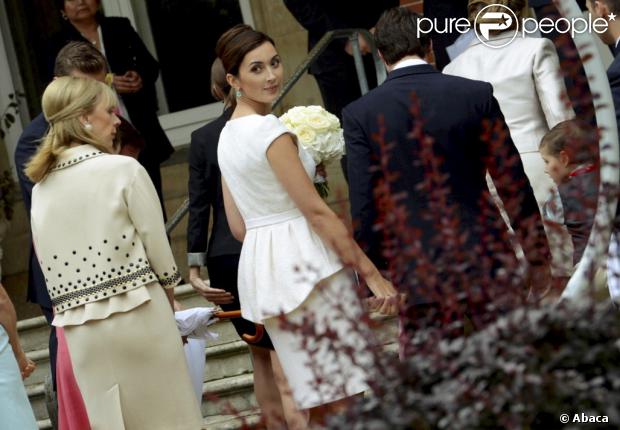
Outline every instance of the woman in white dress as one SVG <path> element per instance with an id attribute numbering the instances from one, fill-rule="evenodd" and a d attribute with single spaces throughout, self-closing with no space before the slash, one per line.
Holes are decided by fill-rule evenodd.
<path id="1" fill-rule="evenodd" d="M 514 142 L 520 154 L 523 165 L 542 213 L 542 207 L 557 187 L 545 172 L 545 165 L 538 149 L 543 136 L 558 123 L 575 117 L 572 108 L 566 104 L 566 88 L 560 72 L 559 60 L 554 45 L 548 38 L 522 37 L 520 31 L 511 43 L 515 27 L 516 23 L 509 29 L 492 35 L 486 43 L 497 47 L 487 46 L 476 38 L 465 51 L 444 68 L 443 73 L 491 83 Z M 558 276 L 570 276 L 572 248 L 567 230 L 547 229 L 553 260 L 553 275 Z M 475 20 L 478 13 L 484 6 L 501 5 L 510 8 L 520 21 L 527 6 L 527 0 L 470 0 L 468 4 L 471 21 Z M 506 11 L 498 6 L 497 9 L 489 8 L 484 11 Z"/>
<path id="2" fill-rule="evenodd" d="M 367 390 L 365 370 L 359 363 L 369 363 L 367 334 L 361 326 L 362 307 L 354 286 L 352 267 L 362 276 L 375 296 L 381 312 L 394 313 L 397 307 L 396 291 L 358 247 L 346 227 L 318 195 L 311 180 L 316 170 L 312 157 L 296 143 L 296 139 L 276 117 L 270 114 L 272 102 L 280 92 L 283 76 L 281 61 L 271 38 L 244 25 L 238 25 L 226 32 L 217 43 L 216 51 L 224 66 L 236 103 L 231 119 L 221 132 L 218 151 L 226 213 L 233 235 L 243 242 L 239 266 L 238 285 L 243 318 L 264 325 L 271 338 L 298 407 L 310 410 L 311 423 L 322 420 L 324 416 L 346 406 L 348 398 Z M 331 332 L 316 339 L 312 332 Z"/>

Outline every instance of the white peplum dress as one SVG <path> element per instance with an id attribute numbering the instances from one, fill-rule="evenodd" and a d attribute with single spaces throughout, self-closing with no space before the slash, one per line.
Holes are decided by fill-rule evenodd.
<path id="1" fill-rule="evenodd" d="M 299 408 L 310 408 L 367 390 L 365 371 L 360 366 L 353 365 L 347 354 L 339 354 L 337 349 L 354 346 L 357 362 L 365 362 L 361 357 L 368 354 L 367 332 L 356 327 L 362 312 L 361 303 L 356 293 L 351 270 L 344 269 L 336 254 L 322 242 L 274 174 L 266 155 L 267 149 L 281 135 L 289 133 L 295 138 L 274 114 L 265 116 L 254 114 L 230 120 L 221 132 L 218 148 L 218 160 L 223 178 L 245 223 L 246 231 L 240 257 L 238 276 L 239 297 L 243 318 L 264 325 L 271 338 Z M 303 335 L 280 328 L 279 315 L 284 315 L 287 321 L 297 324 L 311 314 L 315 330 L 335 329 L 341 337 L 337 340 L 313 339 L 309 344 L 317 347 L 319 352 L 311 357 L 301 345 Z M 309 177 L 314 177 L 315 165 L 311 156 L 298 144 L 298 155 Z M 315 382 L 316 371 L 323 374 L 325 382 L 318 386 Z"/>

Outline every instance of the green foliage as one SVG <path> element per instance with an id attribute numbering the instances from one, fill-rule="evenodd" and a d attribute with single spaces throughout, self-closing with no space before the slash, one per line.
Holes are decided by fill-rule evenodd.
<path id="1" fill-rule="evenodd" d="M 0 175 L 0 216 L 10 221 L 12 219 L 14 211 L 14 205 L 16 198 L 17 187 L 11 172 L 9 170 L 5 170 Z"/>
<path id="2" fill-rule="evenodd" d="M 0 139 L 3 139 L 10 128 L 16 121 L 17 117 L 19 113 L 19 105 L 18 98 L 25 97 L 25 94 L 16 91 L 15 93 L 12 93 L 8 96 L 10 100 L 8 105 L 5 108 L 0 118 Z"/>

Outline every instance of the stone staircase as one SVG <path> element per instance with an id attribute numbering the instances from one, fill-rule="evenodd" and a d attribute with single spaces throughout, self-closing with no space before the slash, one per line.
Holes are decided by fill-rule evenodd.
<path id="1" fill-rule="evenodd" d="M 211 327 L 219 334 L 219 338 L 209 342 L 205 352 L 207 363 L 204 377 L 202 411 L 209 429 L 218 430 L 238 429 L 242 427 L 242 421 L 238 418 L 236 413 L 245 420 L 245 424 L 257 424 L 260 418 L 253 392 L 253 371 L 247 345 L 239 339 L 230 321 L 219 321 Z M 40 429 L 52 429 L 48 415 L 45 400 L 45 381 L 49 374 L 49 356 L 48 343 L 49 329 L 43 316 L 17 322 L 19 335 L 27 356 L 37 363 L 37 370 L 25 381 L 28 395 Z M 209 305 L 204 299 L 197 295 L 189 285 L 183 285 L 175 288 L 175 296 L 184 308 Z"/>
<path id="2" fill-rule="evenodd" d="M 260 416 L 253 390 L 253 369 L 246 343 L 240 340 L 231 323 L 223 319 L 212 326 L 212 330 L 219 334 L 219 338 L 208 342 L 205 354 L 207 363 L 204 377 L 202 411 L 206 424 L 210 430 L 235 430 L 260 424 Z M 17 322 L 21 341 L 27 356 L 36 362 L 38 368 L 25 382 L 28 395 L 40 429 L 52 429 L 48 415 L 45 397 L 45 381 L 49 376 L 49 354 L 48 345 L 49 328 L 43 316 Z M 184 308 L 189 308 L 209 305 L 204 299 L 196 294 L 190 285 L 182 285 L 175 288 L 175 296 Z M 385 319 L 376 331 L 388 351 L 394 352 L 394 344 L 396 337 L 396 321 L 392 319 Z"/>

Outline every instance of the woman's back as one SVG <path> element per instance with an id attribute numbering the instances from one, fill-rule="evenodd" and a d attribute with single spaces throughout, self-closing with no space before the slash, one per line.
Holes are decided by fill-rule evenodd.
<path id="1" fill-rule="evenodd" d="M 267 157 L 267 150 L 276 138 L 289 132 L 279 119 L 273 115 L 264 116 L 255 114 L 233 119 L 228 122 L 222 131 L 218 149 L 218 156 L 220 167 L 242 216 L 246 221 L 262 217 L 296 210 L 296 206 L 278 180 L 272 170 Z M 315 167 L 312 157 L 300 146 L 299 155 L 305 169 L 310 177 L 314 177 Z"/>
<path id="2" fill-rule="evenodd" d="M 340 270 L 342 265 L 333 251 L 326 246 L 297 207 L 274 173 L 267 157 L 267 150 L 276 138 L 290 131 L 273 115 L 249 115 L 228 121 L 221 134 L 218 149 L 218 159 L 223 178 L 244 221 L 246 230 L 239 265 L 238 285 L 243 318 L 259 323 L 282 312 L 287 313 L 298 307 L 310 293 L 318 280 L 326 278 Z M 314 175 L 315 167 L 313 158 L 299 146 L 298 154 L 309 177 Z"/>
<path id="3" fill-rule="evenodd" d="M 522 37 L 518 34 L 510 44 L 501 48 L 493 48 L 486 46 L 476 39 L 464 52 L 445 67 L 444 73 L 488 82 L 493 85 L 495 95 L 503 112 L 512 137 L 519 152 L 537 151 L 540 141 L 546 132 L 558 123 L 574 116 L 573 110 L 565 106 L 561 97 L 567 93 L 560 73 L 559 62 L 553 43 L 545 38 Z M 512 36 L 512 32 L 509 36 L 500 34 L 491 39 L 489 43 L 504 45 Z"/>
<path id="4" fill-rule="evenodd" d="M 34 187 L 31 220 L 34 243 L 56 313 L 127 292 L 149 283 L 159 281 L 163 287 L 181 279 L 163 233 L 163 218 L 153 186 L 144 169 L 133 158 L 102 153 L 90 145 L 81 145 L 65 150 L 59 157 L 58 162 L 46 178 Z"/>

